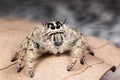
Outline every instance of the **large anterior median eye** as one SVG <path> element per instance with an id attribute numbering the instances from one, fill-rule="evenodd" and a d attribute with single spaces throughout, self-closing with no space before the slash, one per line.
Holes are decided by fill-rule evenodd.
<path id="1" fill-rule="evenodd" d="M 58 29 L 63 25 L 59 22 L 60 21 L 56 22 L 56 28 Z"/>
<path id="2" fill-rule="evenodd" d="M 53 31 L 55 28 L 54 24 L 50 23 L 47 23 L 47 28 L 51 28 Z"/>

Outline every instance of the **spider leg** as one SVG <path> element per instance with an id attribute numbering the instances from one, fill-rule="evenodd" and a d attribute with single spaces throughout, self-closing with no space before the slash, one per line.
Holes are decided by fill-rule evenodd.
<path id="1" fill-rule="evenodd" d="M 83 65 L 85 62 L 85 56 L 82 56 L 81 60 L 80 58 L 80 63 Z"/>
<path id="2" fill-rule="evenodd" d="M 94 56 L 94 53 L 92 49 L 89 48 L 91 47 L 87 47 L 87 51 L 88 50 L 90 55 Z"/>
<path id="3" fill-rule="evenodd" d="M 39 49 L 38 45 L 40 44 L 36 44 L 33 40 L 29 40 L 28 48 L 27 49 L 27 53 L 26 51 L 27 55 L 27 60 L 28 72 L 31 78 L 32 77 L 34 76 L 33 67 L 33 62 L 37 57 L 39 55 L 35 54 L 37 53 Z M 43 53 L 39 54 L 40 55 Z"/>
<path id="4" fill-rule="evenodd" d="M 18 59 L 17 64 L 17 72 L 20 72 L 23 68 L 25 64 L 25 61 L 26 49 L 22 49 L 20 52 L 21 54 Z"/>
<path id="5" fill-rule="evenodd" d="M 28 40 L 24 40 L 21 45 L 21 47 L 18 51 L 18 52 L 15 53 L 11 59 L 11 62 L 13 62 L 19 59 L 19 57 L 22 53 L 21 52 L 26 50 L 24 49 L 26 49 L 28 44 L 27 41 Z"/>
<path id="6" fill-rule="evenodd" d="M 77 58 L 73 58 L 72 60 L 67 67 L 67 71 L 71 71 L 71 70 L 76 63 L 77 62 Z"/>
<path id="7" fill-rule="evenodd" d="M 30 77 L 33 77 L 34 75 L 32 61 L 33 63 L 33 53 L 34 55 L 33 50 L 32 48 L 30 49 L 28 49 L 27 54 L 27 60 L 28 70 Z"/>
<path id="8" fill-rule="evenodd" d="M 17 60 L 19 55 L 19 53 L 17 51 L 13 56 L 11 60 L 11 62 L 13 62 Z"/>
<path id="9" fill-rule="evenodd" d="M 82 53 L 82 49 L 78 48 L 76 48 L 71 54 L 72 59 L 70 63 L 69 63 L 67 67 L 67 71 L 70 71 L 76 63 L 77 61 L 80 57 L 81 56 L 80 53 Z"/>

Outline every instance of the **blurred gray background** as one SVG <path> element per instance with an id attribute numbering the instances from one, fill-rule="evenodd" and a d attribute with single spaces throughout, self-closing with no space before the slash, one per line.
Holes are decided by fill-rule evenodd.
<path id="1" fill-rule="evenodd" d="M 0 0 L 0 16 L 3 17 L 14 17 L 23 18 L 31 20 L 39 21 L 58 20 L 64 20 L 66 17 L 67 21 L 66 24 L 70 25 L 71 27 L 75 27 L 79 29 L 81 31 L 85 33 L 100 37 L 104 38 L 110 41 L 116 45 L 116 46 L 120 47 L 120 0 L 57 0 L 59 1 L 55 0 Z M 120 80 L 119 73 L 120 75 L 120 70 L 115 73 L 114 74 L 110 72 L 102 79 L 107 80 L 117 80 L 119 77 L 119 80 Z"/>
<path id="2" fill-rule="evenodd" d="M 104 38 L 110 41 L 120 47 L 120 0 L 0 0 L 0 16 L 5 17 L 17 17 L 22 18 L 39 21 L 43 21 L 55 19 L 60 20 L 64 20 L 66 17 L 67 21 L 67 25 L 68 24 L 72 27 L 77 27 L 81 31 L 85 33 L 100 37 Z"/>

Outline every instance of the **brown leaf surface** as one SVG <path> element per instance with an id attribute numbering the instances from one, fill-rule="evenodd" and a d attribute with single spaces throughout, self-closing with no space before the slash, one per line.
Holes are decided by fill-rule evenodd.
<path id="1" fill-rule="evenodd" d="M 89 44 L 94 51 L 95 53 L 95 57 L 87 55 L 87 60 L 85 65 L 80 65 L 79 60 L 75 66 L 72 71 L 68 72 L 66 69 L 68 62 L 69 64 L 70 56 L 64 54 L 58 57 L 53 55 L 45 55 L 35 62 L 35 68 L 34 73 L 35 71 L 35 76 L 32 78 L 29 77 L 26 67 L 19 73 L 16 72 L 16 64 L 9 67 L 9 68 L 2 70 L 0 70 L 0 80 L 100 80 L 103 75 L 107 72 L 114 66 L 118 67 L 120 63 L 120 50 L 112 44 L 109 42 L 103 39 L 98 38 L 87 35 L 86 34 L 86 38 Z M 40 24 L 36 22 L 31 22 L 26 20 L 22 20 L 0 19 L 0 56 L 0 69 L 11 64 L 10 60 L 12 56 L 17 50 L 18 47 L 21 42 L 25 37 L 27 33 L 31 31 L 34 26 Z"/>

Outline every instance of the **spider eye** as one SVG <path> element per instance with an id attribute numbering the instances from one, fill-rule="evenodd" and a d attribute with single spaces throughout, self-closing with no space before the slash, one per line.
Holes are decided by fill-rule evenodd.
<path id="1" fill-rule="evenodd" d="M 51 26 L 51 29 L 54 30 L 55 28 L 55 26 Z"/>
<path id="2" fill-rule="evenodd" d="M 51 23 L 47 23 L 47 28 L 51 28 L 53 31 L 55 28 L 55 26 Z"/>
<path id="3" fill-rule="evenodd" d="M 58 29 L 63 25 L 59 22 L 60 21 L 56 22 L 56 28 Z"/>

